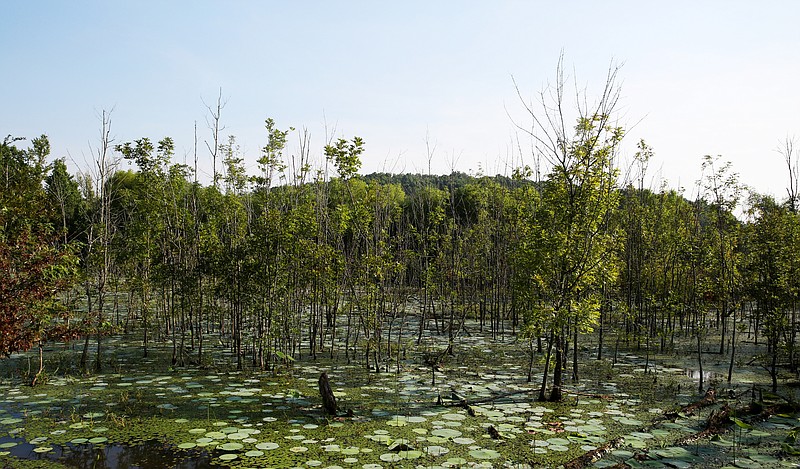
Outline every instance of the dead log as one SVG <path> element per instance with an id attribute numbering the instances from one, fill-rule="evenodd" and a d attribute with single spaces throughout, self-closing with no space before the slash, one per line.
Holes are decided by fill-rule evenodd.
<path id="1" fill-rule="evenodd" d="M 567 394 L 595 399 L 600 399 L 610 401 L 614 399 L 613 396 L 608 394 L 590 393 L 583 392 L 562 387 L 562 393 Z"/>
<path id="2" fill-rule="evenodd" d="M 774 415 L 785 413 L 794 414 L 798 410 L 797 406 L 787 403 L 776 404 L 771 406 L 765 407 L 760 403 L 753 403 L 742 408 L 734 410 L 726 404 L 719 409 L 713 411 L 708 418 L 705 427 L 702 431 L 688 436 L 679 440 L 674 444 L 677 446 L 690 444 L 699 440 L 726 432 L 733 423 L 732 416 L 734 415 L 743 416 L 742 420 L 749 424 L 751 424 L 763 421 Z"/>
<path id="3" fill-rule="evenodd" d="M 726 432 L 730 424 L 733 423 L 731 419 L 733 409 L 725 403 L 720 409 L 713 410 L 707 419 L 705 428 L 701 431 L 680 439 L 676 441 L 675 446 L 682 446 L 690 444 L 702 439 L 715 435 Z"/>
<path id="4" fill-rule="evenodd" d="M 564 465 L 564 469 L 582 469 L 587 467 L 606 455 L 618 448 L 624 442 L 624 438 L 618 437 L 602 446 L 587 452 L 582 455 L 571 460 Z M 627 465 L 623 467 L 628 467 Z"/>
<path id="5" fill-rule="evenodd" d="M 692 415 L 697 411 L 703 408 L 707 407 L 716 403 L 716 390 L 713 388 L 709 388 L 706 392 L 703 398 L 684 407 L 677 411 L 667 412 L 664 414 L 666 418 L 673 420 L 681 414 L 689 416 Z"/>
<path id="6" fill-rule="evenodd" d="M 336 415 L 338 410 L 335 396 L 331 388 L 328 376 L 324 371 L 320 376 L 318 381 L 320 394 L 323 402 L 323 406 L 326 412 L 331 415 Z"/>
<path id="7" fill-rule="evenodd" d="M 743 420 L 751 424 L 760 422 L 766 420 L 774 415 L 783 414 L 795 414 L 800 410 L 798 406 L 790 402 L 771 405 L 766 407 L 759 403 L 752 403 L 743 410 L 737 410 L 737 415 L 751 415 L 747 418 Z"/>

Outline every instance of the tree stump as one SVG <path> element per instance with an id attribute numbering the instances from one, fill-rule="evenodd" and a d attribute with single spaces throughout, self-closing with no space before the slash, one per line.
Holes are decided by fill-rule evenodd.
<path id="1" fill-rule="evenodd" d="M 318 381 L 320 394 L 322 399 L 324 408 L 327 413 L 335 416 L 337 413 L 337 406 L 336 399 L 331 388 L 328 376 L 325 371 L 320 376 Z"/>

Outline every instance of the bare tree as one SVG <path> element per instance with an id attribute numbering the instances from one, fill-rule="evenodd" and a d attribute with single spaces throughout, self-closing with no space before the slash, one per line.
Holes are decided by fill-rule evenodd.
<path id="1" fill-rule="evenodd" d="M 212 132 L 212 141 L 213 145 L 206 141 L 205 143 L 212 156 L 212 179 L 214 188 L 218 190 L 218 181 L 217 162 L 220 143 L 220 136 L 225 127 L 221 125 L 221 113 L 228 101 L 223 101 L 222 94 L 222 88 L 220 88 L 216 103 L 213 107 L 203 102 L 209 112 L 210 118 L 207 116 L 206 121 L 209 128 Z"/>
<path id="2" fill-rule="evenodd" d="M 789 207 L 792 213 L 797 213 L 798 205 L 800 202 L 798 192 L 800 189 L 800 167 L 800 153 L 795 148 L 795 138 L 787 137 L 777 150 L 781 155 L 787 165 L 789 176 L 789 186 L 787 189 L 788 201 Z"/>
<path id="3" fill-rule="evenodd" d="M 98 146 L 92 149 L 94 167 L 91 175 L 87 175 L 87 179 L 93 179 L 94 183 L 89 185 L 95 187 L 96 207 L 92 213 L 90 227 L 87 236 L 87 257 L 90 265 L 94 267 L 94 278 L 97 302 L 97 313 L 95 330 L 97 345 L 94 367 L 95 371 L 101 371 L 102 365 L 102 351 L 101 347 L 104 321 L 104 308 L 107 293 L 106 289 L 113 262 L 111 248 L 114 227 L 111 217 L 111 209 L 113 197 L 111 179 L 118 165 L 119 159 L 113 156 L 111 132 L 111 111 L 103 110 L 100 115 L 101 125 L 101 132 Z M 89 338 L 87 334 L 81 359 L 81 365 L 86 369 L 88 354 Z M 87 297 L 89 297 L 89 312 L 91 315 L 91 289 L 87 275 Z"/>

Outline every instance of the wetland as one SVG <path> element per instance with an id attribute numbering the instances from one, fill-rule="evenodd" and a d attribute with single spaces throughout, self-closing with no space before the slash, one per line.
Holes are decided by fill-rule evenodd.
<path id="1" fill-rule="evenodd" d="M 403 358 L 385 363 L 377 373 L 359 364 L 347 364 L 343 356 L 296 360 L 267 373 L 256 369 L 236 370 L 234 357 L 224 348 L 211 349 L 212 366 L 178 368 L 169 366 L 170 344 L 154 345 L 149 358 L 141 358 L 141 344 L 121 337 L 107 338 L 107 373 L 48 376 L 43 383 L 30 388 L 20 375 L 35 356 L 16 355 L 4 362 L 0 394 L 0 461 L 7 467 L 143 468 L 223 468 L 312 467 L 335 468 L 559 467 L 603 446 L 609 450 L 588 462 L 588 466 L 672 467 L 795 467 L 800 461 L 786 447 L 787 438 L 800 427 L 797 414 L 772 416 L 751 425 L 731 425 L 722 433 L 686 444 L 680 441 L 703 430 L 709 413 L 723 405 L 741 407 L 755 399 L 780 401 L 782 397 L 766 395 L 769 375 L 753 367 L 738 369 L 731 385 L 722 380 L 725 364 L 707 360 L 706 381 L 720 396 L 715 404 L 695 413 L 678 411 L 703 396 L 697 390 L 698 372 L 675 355 L 653 355 L 647 360 L 633 350 L 618 350 L 615 359 L 596 360 L 591 340 L 582 345 L 581 380 L 565 382 L 565 396 L 561 402 L 537 401 L 539 373 L 529 382 L 525 350 L 512 335 L 493 339 L 475 334 L 461 338 L 434 371 L 435 385 L 424 354 L 432 348 L 447 349 L 448 337 L 432 335 L 425 347 L 409 344 Z M 55 344 L 46 351 L 46 369 L 78 359 L 80 348 L 70 344 Z M 321 372 L 327 372 L 341 412 L 336 417 L 325 413 L 317 385 Z M 405 330 L 416 331 L 416 324 L 407 324 Z"/>

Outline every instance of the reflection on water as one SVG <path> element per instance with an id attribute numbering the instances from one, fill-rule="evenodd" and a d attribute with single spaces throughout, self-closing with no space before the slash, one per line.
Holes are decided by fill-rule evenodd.
<path id="1" fill-rule="evenodd" d="M 167 468 L 180 469 L 217 469 L 221 466 L 211 464 L 209 456 L 205 453 L 190 454 L 176 450 L 173 446 L 154 440 L 135 445 L 110 444 L 100 447 L 89 444 L 76 445 L 70 444 L 63 446 L 42 444 L 41 446 L 51 446 L 53 450 L 46 453 L 37 453 L 33 451 L 36 446 L 23 440 L 6 437 L 2 437 L 0 443 L 15 442 L 20 443 L 7 449 L 14 456 L 22 459 L 33 460 L 48 460 L 57 462 L 71 468 L 82 469 L 163 469 Z"/>
<path id="2" fill-rule="evenodd" d="M 701 375 L 699 370 L 691 369 L 685 369 L 685 375 L 695 380 L 700 380 Z M 702 376 L 704 382 L 709 380 L 713 378 L 718 378 L 719 374 L 712 371 L 703 371 Z"/>

